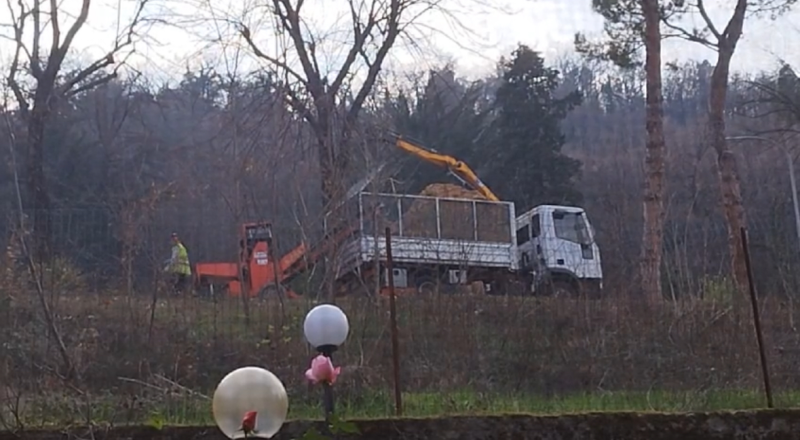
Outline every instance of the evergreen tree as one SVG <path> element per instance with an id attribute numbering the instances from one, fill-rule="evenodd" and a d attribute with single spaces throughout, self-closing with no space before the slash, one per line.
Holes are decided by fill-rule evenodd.
<path id="1" fill-rule="evenodd" d="M 480 148 L 483 132 L 489 124 L 489 105 L 482 102 L 484 84 L 480 82 L 469 83 L 456 77 L 454 71 L 448 67 L 430 71 L 426 84 L 418 83 L 410 94 L 400 93 L 394 100 L 392 115 L 395 129 L 403 135 L 421 142 L 423 146 L 464 161 L 471 166 L 473 162 L 478 163 L 485 158 L 474 155 Z M 417 193 L 431 183 L 439 182 L 458 183 L 454 178 L 448 176 L 443 169 L 397 151 L 398 163 L 402 164 L 398 173 L 400 180 L 405 183 L 402 190 L 413 194 Z"/>
<path id="2" fill-rule="evenodd" d="M 523 44 L 513 52 L 511 60 L 501 60 L 502 81 L 496 93 L 494 126 L 495 142 L 493 148 L 485 156 L 487 171 L 482 173 L 486 182 L 501 198 L 515 202 L 518 210 L 526 210 L 536 205 L 546 203 L 579 203 L 582 195 L 574 188 L 581 167 L 581 162 L 560 153 L 565 141 L 560 125 L 570 111 L 582 103 L 581 93 L 575 90 L 559 98 L 555 93 L 560 81 L 560 71 L 545 66 L 545 60 L 536 52 Z"/>

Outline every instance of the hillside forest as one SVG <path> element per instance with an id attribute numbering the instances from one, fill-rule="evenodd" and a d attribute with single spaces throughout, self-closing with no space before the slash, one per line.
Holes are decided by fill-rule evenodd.
<path id="1" fill-rule="evenodd" d="M 98 288 L 148 289 L 169 252 L 169 233 L 179 232 L 194 261 L 235 259 L 238 227 L 243 222 L 266 218 L 275 224 L 277 247 L 284 252 L 302 240 L 319 240 L 324 214 L 347 186 L 379 170 L 369 190 L 415 194 L 433 182 L 456 182 L 442 170 L 396 150 L 387 134 L 397 132 L 470 164 L 486 184 L 503 199 L 515 202 L 517 213 L 543 203 L 583 205 L 595 229 L 609 291 L 642 296 L 637 276 L 642 250 L 646 142 L 647 76 L 644 68 L 582 54 L 550 59 L 522 44 L 499 60 L 494 74 L 470 81 L 447 63 L 391 82 L 387 71 L 372 78 L 373 84 L 350 90 L 338 83 L 337 98 L 326 101 L 313 93 L 315 82 L 308 78 L 302 91 L 273 68 L 238 76 L 211 65 L 186 70 L 179 83 L 159 83 L 142 75 L 106 75 L 114 59 L 75 71 L 48 63 L 63 62 L 68 46 L 59 60 L 50 57 L 45 65 L 17 63 L 12 68 L 35 79 L 31 87 L 7 87 L 0 150 L 0 204 L 11 257 L 21 236 L 32 236 L 30 254 L 57 260 L 80 272 Z M 706 136 L 716 59 L 698 62 L 666 63 L 662 72 L 663 132 L 665 143 L 664 218 L 660 286 L 664 297 L 707 294 L 733 289 L 728 225 L 723 209 L 718 154 Z M 730 74 L 724 111 L 730 153 L 735 161 L 759 290 L 782 295 L 796 291 L 800 278 L 794 269 L 800 257 L 787 160 L 797 155 L 792 129 L 800 119 L 800 82 L 788 64 L 775 71 Z M 335 131 L 330 146 L 319 135 Z"/>

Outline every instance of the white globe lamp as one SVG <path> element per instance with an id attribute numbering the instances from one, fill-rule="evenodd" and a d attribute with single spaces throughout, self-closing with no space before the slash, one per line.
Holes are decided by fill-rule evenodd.
<path id="1" fill-rule="evenodd" d="M 286 419 L 288 411 L 288 398 L 286 390 L 282 382 L 271 372 L 262 368 L 251 366 L 237 369 L 228 374 L 220 381 L 213 395 L 212 408 L 214 420 L 224 435 L 230 439 L 257 438 L 271 438 L 278 432 Z M 245 414 L 252 411 L 256 413 L 255 428 L 252 433 L 247 433 L 242 430 L 242 421 Z"/>
<path id="2" fill-rule="evenodd" d="M 349 323 L 346 315 L 339 307 L 329 304 L 323 304 L 315 307 L 309 311 L 305 318 L 304 325 L 304 334 L 307 342 L 324 355 L 329 357 L 337 348 L 345 342 L 349 333 Z"/>

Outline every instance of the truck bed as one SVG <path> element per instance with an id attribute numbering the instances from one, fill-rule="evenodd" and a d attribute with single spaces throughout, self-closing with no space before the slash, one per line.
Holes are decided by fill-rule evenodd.
<path id="1" fill-rule="evenodd" d="M 356 206 L 351 207 L 351 213 L 357 210 L 359 225 L 358 232 L 339 244 L 337 251 L 337 278 L 367 263 L 374 262 L 376 256 L 381 261 L 386 261 L 385 230 L 387 226 L 391 229 L 393 260 L 398 264 L 421 264 L 469 267 L 518 269 L 514 207 L 512 203 L 435 197 L 367 193 L 360 193 Z"/>

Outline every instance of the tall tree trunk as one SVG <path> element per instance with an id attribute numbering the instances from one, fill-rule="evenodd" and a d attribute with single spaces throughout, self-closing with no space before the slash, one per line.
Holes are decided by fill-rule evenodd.
<path id="1" fill-rule="evenodd" d="M 645 34 L 644 38 L 646 53 L 645 69 L 646 73 L 646 128 L 647 132 L 645 170 L 645 184 L 643 202 L 644 227 L 640 263 L 640 276 L 644 295 L 649 301 L 656 302 L 662 300 L 661 271 L 664 213 L 665 143 L 663 125 L 663 101 L 662 88 L 660 14 L 658 0 L 642 0 L 642 8 L 645 19 Z"/>
<path id="2" fill-rule="evenodd" d="M 322 196 L 323 208 L 326 212 L 332 209 L 336 204 L 341 203 L 345 193 L 345 185 L 344 176 L 348 162 L 346 154 L 340 151 L 340 149 L 332 145 L 321 145 L 319 149 L 320 154 L 326 154 L 326 157 L 320 161 L 320 169 L 322 184 Z"/>
<path id="3" fill-rule="evenodd" d="M 342 202 L 345 195 L 345 184 L 344 177 L 348 164 L 347 152 L 343 150 L 343 140 L 334 128 L 332 105 L 320 104 L 318 101 L 318 124 L 316 134 L 318 145 L 322 192 L 323 211 L 332 215 L 326 217 L 328 222 L 326 227 L 329 240 L 338 235 L 344 225 L 345 218 L 339 217 L 347 211 L 334 212 L 337 205 Z M 335 257 L 338 251 L 338 243 L 332 242 L 326 255 L 327 263 L 324 270 L 323 295 L 328 302 L 335 303 Z M 329 97 L 327 103 L 332 103 L 335 97 Z"/>
<path id="4" fill-rule="evenodd" d="M 738 290 L 743 291 L 747 285 L 747 272 L 740 232 L 740 228 L 746 226 L 746 219 L 742 199 L 740 182 L 736 158 L 730 150 L 725 136 L 726 126 L 724 112 L 728 87 L 729 68 L 733 51 L 727 52 L 720 51 L 717 63 L 712 74 L 708 113 L 708 138 L 717 155 L 717 169 L 720 187 L 722 207 L 726 220 L 728 236 L 729 251 L 731 259 L 731 274 Z"/>
<path id="5" fill-rule="evenodd" d="M 28 199 L 33 218 L 32 236 L 33 240 L 32 247 L 33 256 L 38 264 L 48 259 L 49 251 L 50 213 L 50 199 L 46 184 L 46 179 L 44 171 L 44 133 L 48 110 L 35 106 L 30 113 L 27 125 L 27 153 L 26 158 Z M 48 104 L 36 103 L 40 106 L 45 106 Z"/>
<path id="6" fill-rule="evenodd" d="M 319 98 L 315 99 L 316 117 L 316 123 L 314 129 L 317 141 L 321 176 L 323 209 L 328 212 L 337 203 L 341 202 L 340 198 L 344 195 L 344 184 L 343 175 L 348 162 L 346 154 L 343 150 L 345 130 L 339 131 L 337 121 L 338 111 L 335 101 L 337 97 L 330 95 L 330 91 L 323 89 Z"/>
<path id="7" fill-rule="evenodd" d="M 730 71 L 730 64 L 742 32 L 747 4 L 747 0 L 739 0 L 727 26 L 718 38 L 718 59 L 711 76 L 707 121 L 707 138 L 717 154 L 717 168 L 720 185 L 722 207 L 726 219 L 731 267 L 734 282 L 739 291 L 745 291 L 747 284 L 747 272 L 740 232 L 740 228 L 747 225 L 743 206 L 740 183 L 736 159 L 730 150 L 726 138 L 725 111 Z"/>

